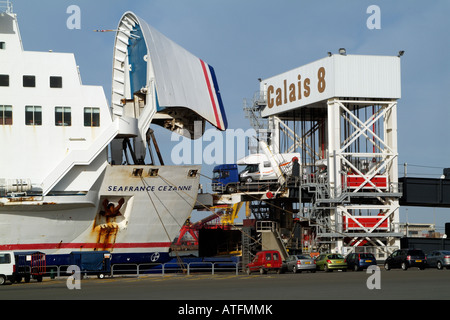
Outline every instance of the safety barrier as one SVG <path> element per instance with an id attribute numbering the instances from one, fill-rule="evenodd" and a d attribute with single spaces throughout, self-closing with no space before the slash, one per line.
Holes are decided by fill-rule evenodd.
<path id="1" fill-rule="evenodd" d="M 168 273 L 181 273 L 189 275 L 193 272 L 207 272 L 213 275 L 218 271 L 233 271 L 237 276 L 242 268 L 240 262 L 194 262 L 186 263 L 181 265 L 176 262 L 169 262 L 165 263 L 156 263 L 134 264 L 118 264 L 112 265 L 110 271 L 97 271 L 81 270 L 81 276 L 88 276 L 101 274 L 113 277 L 120 275 L 126 276 L 133 275 L 138 277 L 142 275 L 155 274 L 159 274 L 164 275 Z M 65 277 L 71 274 L 66 272 L 70 266 L 68 265 L 47 265 L 44 277 L 57 278 Z"/>

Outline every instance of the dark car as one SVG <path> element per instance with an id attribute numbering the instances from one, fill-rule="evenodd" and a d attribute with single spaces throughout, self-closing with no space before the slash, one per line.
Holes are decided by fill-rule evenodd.
<path id="1" fill-rule="evenodd" d="M 438 251 L 433 251 L 428 254 L 427 255 L 427 262 L 430 268 L 431 267 L 437 267 L 437 269 L 442 270 L 445 266 L 445 268 L 450 269 L 450 251 L 448 250 L 436 250 Z"/>
<path id="2" fill-rule="evenodd" d="M 350 253 L 346 258 L 348 268 L 357 271 L 365 269 L 371 265 L 376 265 L 377 263 L 376 259 L 374 255 L 370 253 Z"/>
<path id="3" fill-rule="evenodd" d="M 427 260 L 425 254 L 422 250 L 418 249 L 400 249 L 393 252 L 385 261 L 384 266 L 387 271 L 393 268 L 402 268 L 404 271 L 411 267 L 417 267 L 422 270 L 427 267 Z"/>

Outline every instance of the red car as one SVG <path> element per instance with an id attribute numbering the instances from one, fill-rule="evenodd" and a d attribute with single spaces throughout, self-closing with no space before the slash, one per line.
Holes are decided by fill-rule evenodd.
<path id="1" fill-rule="evenodd" d="M 275 271 L 278 273 L 282 273 L 282 259 L 281 255 L 278 251 L 274 250 L 267 250 L 258 252 L 252 262 L 246 266 L 246 270 L 247 274 L 251 274 L 252 272 L 259 271 L 262 275 L 270 271 Z"/>

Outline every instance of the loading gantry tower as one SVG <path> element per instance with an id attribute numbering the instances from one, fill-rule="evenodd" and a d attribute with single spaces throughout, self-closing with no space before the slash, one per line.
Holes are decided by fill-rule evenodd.
<path id="1" fill-rule="evenodd" d="M 270 136 L 270 147 L 275 152 L 301 152 L 300 173 L 294 185 L 290 184 L 290 191 L 298 199 L 291 209 L 291 214 L 302 221 L 302 247 L 304 252 L 319 251 L 329 251 L 347 254 L 354 251 L 372 252 L 381 260 L 400 245 L 399 220 L 399 200 L 401 193 L 398 182 L 397 117 L 397 100 L 401 98 L 400 56 L 367 56 L 363 55 L 329 54 L 327 57 L 301 67 L 261 81 L 259 96 L 254 106 L 259 105 L 258 115 L 267 120 Z"/>

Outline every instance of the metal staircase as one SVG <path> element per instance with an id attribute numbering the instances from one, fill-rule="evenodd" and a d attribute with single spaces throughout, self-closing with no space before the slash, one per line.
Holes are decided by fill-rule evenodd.
<path id="1" fill-rule="evenodd" d="M 278 250 L 281 254 L 284 261 L 287 258 L 289 254 L 279 232 L 279 227 L 277 222 L 271 221 L 257 221 L 256 227 L 256 231 L 262 234 L 262 244 L 263 250 Z"/>
<path id="2" fill-rule="evenodd" d="M 71 150 L 51 172 L 47 176 L 42 183 L 42 194 L 45 195 L 76 165 L 88 165 L 102 152 L 103 152 L 110 142 L 115 138 L 119 131 L 119 119 L 117 119 L 108 126 L 104 130 L 86 149 L 77 149 Z"/>
<path id="3" fill-rule="evenodd" d="M 259 91 L 254 96 L 253 100 L 251 105 L 248 104 L 247 100 L 244 100 L 244 105 L 243 109 L 246 115 L 246 118 L 248 118 L 251 126 L 257 131 L 259 130 L 268 129 L 268 120 L 261 117 L 261 109 L 266 103 L 261 99 Z"/>

